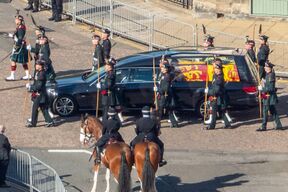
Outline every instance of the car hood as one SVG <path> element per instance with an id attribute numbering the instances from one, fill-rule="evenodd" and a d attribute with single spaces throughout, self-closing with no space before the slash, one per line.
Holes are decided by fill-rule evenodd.
<path id="1" fill-rule="evenodd" d="M 57 83 L 56 84 L 57 87 L 60 87 L 78 84 L 81 83 L 85 82 L 84 81 L 82 78 L 82 76 L 76 76 L 72 77 L 65 77 L 57 79 L 56 80 Z"/>

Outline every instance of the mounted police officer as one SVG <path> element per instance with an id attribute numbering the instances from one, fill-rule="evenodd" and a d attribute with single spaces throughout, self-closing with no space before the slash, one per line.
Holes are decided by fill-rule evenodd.
<path id="1" fill-rule="evenodd" d="M 38 44 L 35 45 L 35 49 L 34 46 L 32 49 L 31 45 L 27 45 L 27 49 L 34 53 L 36 53 L 35 56 L 38 60 L 44 60 L 45 64 L 44 68 L 46 76 L 46 80 L 51 82 L 55 82 L 55 79 L 56 75 L 50 57 L 51 52 L 50 49 L 48 38 L 45 34 L 46 33 L 43 34 L 43 33 L 38 36 Z"/>
<path id="2" fill-rule="evenodd" d="M 48 111 L 49 103 L 47 96 L 46 89 L 46 77 L 44 69 L 45 61 L 39 59 L 36 63 L 35 69 L 36 71 L 33 84 L 26 84 L 26 87 L 31 94 L 31 98 L 33 103 L 32 106 L 32 116 L 31 121 L 29 118 L 27 121 L 26 127 L 36 127 L 38 116 L 38 108 L 40 108 L 42 112 L 45 119 L 46 125 L 46 127 L 50 127 L 55 125 L 54 124 L 53 120 L 50 116 Z"/>
<path id="3" fill-rule="evenodd" d="M 275 73 L 273 69 L 274 65 L 267 60 L 265 64 L 265 68 L 266 75 L 263 88 L 261 85 L 257 87 L 260 93 L 261 91 L 261 95 L 263 104 L 263 115 L 262 124 L 261 128 L 257 129 L 257 131 L 266 131 L 267 124 L 268 118 L 268 111 L 270 111 L 270 115 L 271 114 L 276 125 L 275 129 L 278 130 L 282 130 L 283 128 L 278 115 L 277 113 L 276 106 L 275 106 L 278 102 L 277 93 L 276 95 L 277 90 L 275 87 L 276 80 Z"/>
<path id="4" fill-rule="evenodd" d="M 114 64 L 111 62 L 107 62 L 105 66 L 106 76 L 105 74 L 104 82 L 100 83 L 100 82 L 96 85 L 98 89 L 100 89 L 102 104 L 102 121 L 107 120 L 108 117 L 107 116 L 108 110 L 110 106 L 114 107 L 116 103 L 115 90 L 115 79 L 116 77 L 113 68 L 114 68 Z"/>
<path id="5" fill-rule="evenodd" d="M 104 31 L 103 29 L 102 38 L 102 44 L 104 55 L 104 59 L 108 60 L 110 59 L 111 45 L 110 38 L 109 40 L 110 34 L 110 30 L 106 29 Z"/>
<path id="6" fill-rule="evenodd" d="M 217 111 L 220 113 L 223 119 L 224 123 L 224 128 L 230 128 L 231 126 L 229 119 L 230 118 L 227 112 L 226 113 L 225 95 L 226 93 L 224 85 L 225 84 L 224 79 L 224 77 L 222 69 L 222 60 L 218 58 L 216 58 L 213 64 L 214 66 L 214 72 L 213 76 L 212 83 L 209 88 L 205 88 L 205 93 L 208 94 L 208 99 L 210 103 L 209 106 L 210 106 L 209 111 L 209 119 L 204 123 L 208 125 L 207 130 L 214 129 L 215 129 L 216 122 L 217 116 Z"/>
<path id="7" fill-rule="evenodd" d="M 121 126 L 121 125 L 120 121 L 116 118 L 117 113 L 116 113 L 115 109 L 110 107 L 108 111 L 108 114 L 109 118 L 102 121 L 103 123 L 102 135 L 95 145 L 96 153 L 96 157 L 95 162 L 96 164 L 100 164 L 101 162 L 101 154 L 104 148 L 108 141 L 112 139 L 113 140 L 117 141 L 124 142 L 124 141 L 120 133 L 118 132 Z"/>
<path id="8" fill-rule="evenodd" d="M 247 40 L 245 44 L 245 48 L 247 51 L 247 53 L 251 59 L 253 63 L 257 63 L 255 52 L 254 50 L 255 42 L 254 40 Z"/>
<path id="9" fill-rule="evenodd" d="M 265 63 L 268 59 L 269 53 L 270 53 L 270 49 L 268 45 L 267 44 L 268 39 L 269 37 L 265 35 L 261 35 L 260 38 L 261 45 L 260 46 L 257 56 L 259 68 L 259 73 L 260 79 L 265 79 L 265 71 L 264 69 Z"/>
<path id="10" fill-rule="evenodd" d="M 168 163 L 167 162 L 167 161 L 163 159 L 164 149 L 164 144 L 158 137 L 160 134 L 160 127 L 158 123 L 153 119 L 150 116 L 150 110 L 148 106 L 146 106 L 142 108 L 142 113 L 143 117 L 141 117 L 138 121 L 137 119 L 135 131 L 137 136 L 130 142 L 130 145 L 132 149 L 133 150 L 136 144 L 140 142 L 143 142 L 145 139 L 149 141 L 154 142 L 159 146 L 161 154 L 160 153 L 161 158 L 159 164 L 160 167 Z"/>
<path id="11" fill-rule="evenodd" d="M 214 48 L 214 37 L 209 34 L 205 36 L 203 46 L 205 49 Z"/>
<path id="12" fill-rule="evenodd" d="M 169 118 L 171 125 L 169 126 L 174 127 L 178 127 L 178 124 L 173 113 L 173 110 L 175 103 L 173 96 L 173 91 L 171 86 L 172 76 L 170 73 L 170 67 L 168 63 L 164 63 L 166 64 L 160 64 L 161 68 L 161 73 L 159 76 L 159 82 L 158 87 L 154 87 L 154 91 L 157 91 L 157 101 L 159 114 L 159 118 L 161 121 L 164 111 L 164 109 L 168 111 Z"/>
<path id="13" fill-rule="evenodd" d="M 11 75 L 5 79 L 8 81 L 12 81 L 15 80 L 15 72 L 17 67 L 16 63 L 21 63 L 25 71 L 25 76 L 20 79 L 26 80 L 31 78 L 31 76 L 29 73 L 27 62 L 28 62 L 28 52 L 26 48 L 25 33 L 26 35 L 26 27 L 25 25 L 23 16 L 19 15 L 17 15 L 16 17 L 15 15 L 16 32 L 13 34 L 9 34 L 9 37 L 12 37 L 14 40 L 14 44 L 11 57 Z"/>
<path id="14" fill-rule="evenodd" d="M 105 62 L 104 57 L 104 53 L 103 48 L 100 44 L 100 41 L 101 39 L 99 35 L 93 35 L 92 38 L 92 44 L 94 45 L 95 49 L 93 55 L 93 62 L 92 71 L 98 69 L 98 67 L 100 67 L 104 66 Z"/>

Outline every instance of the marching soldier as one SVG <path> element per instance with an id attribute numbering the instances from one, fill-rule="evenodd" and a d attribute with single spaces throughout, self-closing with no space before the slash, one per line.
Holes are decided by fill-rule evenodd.
<path id="1" fill-rule="evenodd" d="M 110 30 L 106 29 L 104 31 L 103 29 L 102 38 L 102 44 L 104 55 L 104 59 L 108 60 L 110 59 L 111 45 L 110 38 L 109 40 L 110 34 Z"/>
<path id="2" fill-rule="evenodd" d="M 247 51 L 247 53 L 251 59 L 253 63 L 257 63 L 255 52 L 254 50 L 255 42 L 254 40 L 247 40 L 245 44 L 245 48 Z"/>
<path id="3" fill-rule="evenodd" d="M 264 69 L 265 69 L 266 75 L 264 83 L 264 87 L 258 85 L 258 89 L 261 94 L 263 105 L 263 115 L 262 124 L 261 128 L 260 128 L 255 131 L 266 131 L 266 129 L 268 118 L 268 110 L 272 116 L 274 120 L 276 125 L 275 129 L 278 130 L 282 130 L 283 128 L 281 123 L 275 106 L 278 102 L 275 85 L 276 81 L 275 73 L 273 69 L 273 64 L 268 61 L 266 61 Z"/>
<path id="4" fill-rule="evenodd" d="M 95 49 L 93 55 L 93 62 L 92 71 L 95 70 L 97 70 L 97 68 L 100 67 L 104 66 L 105 62 L 104 57 L 103 47 L 100 44 L 100 40 L 101 40 L 100 36 L 96 35 L 93 35 L 92 38 L 92 44 L 94 45 Z M 99 66 L 98 65 L 99 63 Z"/>
<path id="5" fill-rule="evenodd" d="M 143 117 L 142 117 L 136 122 L 136 126 L 135 130 L 136 136 L 130 143 L 130 145 L 133 151 L 135 145 L 140 142 L 143 142 L 145 138 L 146 139 L 150 141 L 154 142 L 159 145 L 160 151 L 160 159 L 159 166 L 161 167 L 167 164 L 167 161 L 163 159 L 164 149 L 164 143 L 160 140 L 158 136 L 160 135 L 160 127 L 158 123 L 153 119 L 150 116 L 150 110 L 148 106 L 146 106 L 142 108 L 142 113 Z"/>
<path id="6" fill-rule="evenodd" d="M 230 128 L 231 126 L 229 119 L 228 113 L 226 112 L 225 97 L 226 92 L 225 91 L 224 82 L 224 78 L 222 68 L 222 60 L 218 58 L 216 58 L 214 62 L 214 73 L 211 86 L 209 88 L 205 88 L 205 93 L 209 95 L 208 100 L 210 101 L 209 118 L 204 124 L 208 124 L 207 130 L 214 129 L 215 129 L 216 122 L 217 116 L 217 112 L 218 110 L 222 117 L 224 122 L 224 128 Z"/>
<path id="7" fill-rule="evenodd" d="M 15 80 L 15 72 L 17 67 L 16 63 L 21 63 L 25 71 L 25 76 L 20 79 L 26 80 L 31 78 L 31 76 L 29 73 L 27 62 L 28 62 L 28 52 L 26 48 L 25 35 L 26 31 L 26 27 L 24 23 L 24 19 L 23 16 L 19 15 L 17 15 L 16 17 L 15 15 L 16 32 L 13 34 L 9 34 L 9 37 L 12 37 L 14 40 L 14 44 L 11 57 L 11 75 L 5 79 L 8 81 L 12 81 Z"/>
<path id="8" fill-rule="evenodd" d="M 204 41 L 203 46 L 205 49 L 214 48 L 214 37 L 209 34 L 207 36 L 206 34 Z"/>
<path id="9" fill-rule="evenodd" d="M 26 84 L 26 87 L 31 94 L 31 98 L 33 102 L 32 109 L 32 118 L 28 120 L 27 121 L 26 127 L 36 127 L 38 116 L 38 108 L 40 108 L 42 112 L 45 119 L 46 125 L 46 127 L 49 127 L 54 126 L 54 123 L 48 112 L 48 104 L 49 104 L 46 91 L 46 77 L 44 69 L 45 61 L 39 59 L 36 63 L 35 69 L 36 71 L 33 84 Z"/>
<path id="10" fill-rule="evenodd" d="M 108 110 L 110 106 L 114 107 L 116 102 L 115 91 L 115 74 L 113 70 L 114 66 L 114 64 L 110 62 L 107 62 L 105 66 L 106 75 L 103 83 L 97 83 L 97 88 L 100 90 L 102 103 L 102 121 L 107 120 L 108 116 L 107 117 Z"/>
<path id="11" fill-rule="evenodd" d="M 124 142 L 124 141 L 120 133 L 118 132 L 121 126 L 121 125 L 120 121 L 116 118 L 116 113 L 115 109 L 110 107 L 108 110 L 108 116 L 109 118 L 102 121 L 103 123 L 102 135 L 99 140 L 95 143 L 96 155 L 95 164 L 100 164 L 101 162 L 101 154 L 107 142 L 111 139 L 113 139 L 117 141 Z"/>
<path id="12" fill-rule="evenodd" d="M 173 113 L 173 108 L 176 106 L 172 106 L 175 104 L 173 100 L 173 92 L 171 85 L 172 77 L 170 73 L 169 68 L 170 68 L 168 63 L 162 64 L 160 78 L 159 82 L 158 87 L 154 87 L 154 91 L 157 91 L 157 96 L 158 102 L 157 100 L 159 114 L 159 118 L 161 121 L 165 108 L 168 112 L 169 118 L 171 125 L 169 126 L 177 128 L 178 126 L 178 124 Z"/>
<path id="13" fill-rule="evenodd" d="M 264 69 L 265 63 L 268 59 L 269 53 L 270 53 L 270 49 L 268 45 L 267 44 L 268 39 L 269 37 L 265 35 L 261 35 L 260 38 L 261 45 L 260 46 L 257 56 L 259 68 L 259 71 L 260 79 L 265 79 L 265 71 Z"/>
<path id="14" fill-rule="evenodd" d="M 38 40 L 38 41 L 35 46 L 36 47 L 31 47 L 31 45 L 27 45 L 27 49 L 34 53 L 35 53 L 35 58 L 37 58 L 39 60 L 44 60 L 45 64 L 44 68 L 46 76 L 46 80 L 51 82 L 55 82 L 55 79 L 56 75 L 53 67 L 52 62 L 50 58 L 51 51 L 50 50 L 48 38 L 49 37 L 45 36 L 45 31 L 43 34 L 43 32 L 37 36 Z"/>

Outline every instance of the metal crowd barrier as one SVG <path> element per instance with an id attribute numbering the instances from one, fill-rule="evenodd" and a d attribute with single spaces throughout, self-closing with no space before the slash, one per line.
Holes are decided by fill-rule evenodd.
<path id="1" fill-rule="evenodd" d="M 23 151 L 13 149 L 11 152 L 9 165 L 7 173 L 7 178 L 11 181 L 28 188 L 30 192 L 35 192 L 33 191 L 42 192 L 66 192 L 63 184 L 59 176 L 55 170 L 38 159 Z"/>

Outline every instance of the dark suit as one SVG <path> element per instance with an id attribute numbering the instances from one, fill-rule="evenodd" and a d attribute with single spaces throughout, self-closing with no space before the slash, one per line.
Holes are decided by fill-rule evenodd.
<path id="1" fill-rule="evenodd" d="M 259 71 L 260 79 L 265 78 L 265 71 L 264 69 L 265 63 L 268 59 L 269 53 L 270 53 L 270 49 L 268 45 L 261 45 L 258 52 L 257 56 L 259 67 Z"/>
<path id="2" fill-rule="evenodd" d="M 4 182 L 5 184 L 6 177 L 6 173 L 8 168 L 9 160 L 9 159 L 11 148 L 8 138 L 4 135 L 0 133 L 0 171 L 0 184 L 1 186 Z"/>

